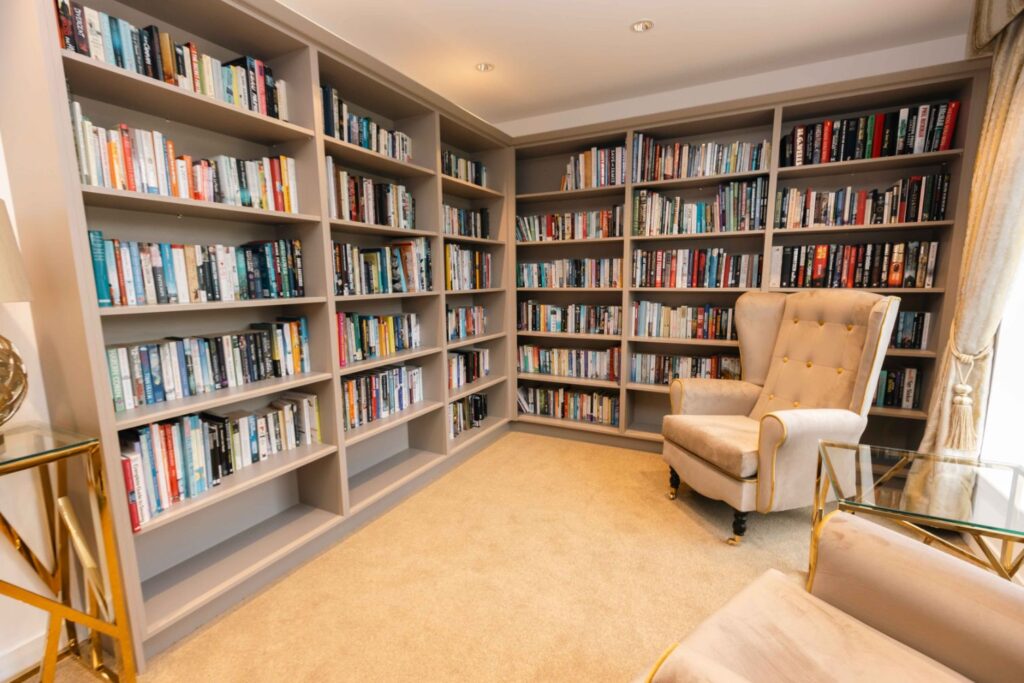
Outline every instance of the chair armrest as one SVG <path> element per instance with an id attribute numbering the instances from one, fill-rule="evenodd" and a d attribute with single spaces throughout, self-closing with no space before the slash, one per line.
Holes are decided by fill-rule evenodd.
<path id="1" fill-rule="evenodd" d="M 839 511 L 828 516 L 816 531 L 817 559 L 810 578 L 811 593 L 868 625 L 976 681 L 1005 681 L 1009 671 L 1024 671 L 1024 648 L 1021 639 L 1024 628 L 1024 589 L 975 566 L 859 516 Z"/>
<path id="2" fill-rule="evenodd" d="M 673 380 L 670 387 L 671 414 L 706 415 L 745 415 L 751 412 L 762 390 L 761 386 L 739 380 L 686 378 Z"/>
<path id="3" fill-rule="evenodd" d="M 795 409 L 774 411 L 764 415 L 760 420 L 757 507 L 758 512 L 791 509 L 811 505 L 813 501 L 814 485 L 818 456 L 818 442 L 823 439 L 847 443 L 857 443 L 866 425 L 866 417 L 845 409 Z"/>

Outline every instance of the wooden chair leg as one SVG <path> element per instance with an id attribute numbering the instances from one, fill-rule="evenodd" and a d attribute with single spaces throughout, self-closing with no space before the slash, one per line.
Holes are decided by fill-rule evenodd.
<path id="1" fill-rule="evenodd" d="M 669 500 L 676 500 L 681 483 L 679 475 L 674 469 L 670 467 L 669 480 L 669 492 L 666 494 Z"/>
<path id="2" fill-rule="evenodd" d="M 748 513 L 744 512 L 734 511 L 733 530 L 733 536 L 726 540 L 729 545 L 739 545 L 746 532 L 747 518 Z"/>

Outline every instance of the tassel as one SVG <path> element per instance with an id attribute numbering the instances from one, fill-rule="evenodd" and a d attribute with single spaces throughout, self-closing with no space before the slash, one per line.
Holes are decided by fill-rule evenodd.
<path id="1" fill-rule="evenodd" d="M 957 383 L 953 388 L 952 406 L 947 443 L 947 448 L 960 451 L 973 452 L 977 445 L 977 436 L 974 423 L 972 387 L 965 383 Z"/>

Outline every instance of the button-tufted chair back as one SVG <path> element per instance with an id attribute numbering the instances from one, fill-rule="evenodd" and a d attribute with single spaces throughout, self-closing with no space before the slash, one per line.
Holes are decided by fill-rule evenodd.
<path id="1" fill-rule="evenodd" d="M 757 292 L 742 295 L 735 306 L 745 381 L 762 384 L 763 390 L 749 417 L 757 420 L 770 411 L 803 408 L 844 408 L 864 416 L 869 408 L 887 344 L 882 343 L 891 335 L 900 299 L 854 290 L 815 291 L 787 295 Z M 770 324 L 777 320 L 772 351 L 767 355 Z"/>

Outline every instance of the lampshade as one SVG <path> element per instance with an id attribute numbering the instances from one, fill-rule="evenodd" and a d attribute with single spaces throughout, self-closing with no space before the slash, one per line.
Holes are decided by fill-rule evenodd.
<path id="1" fill-rule="evenodd" d="M 30 301 L 30 290 L 6 205 L 0 199 L 0 303 Z"/>

